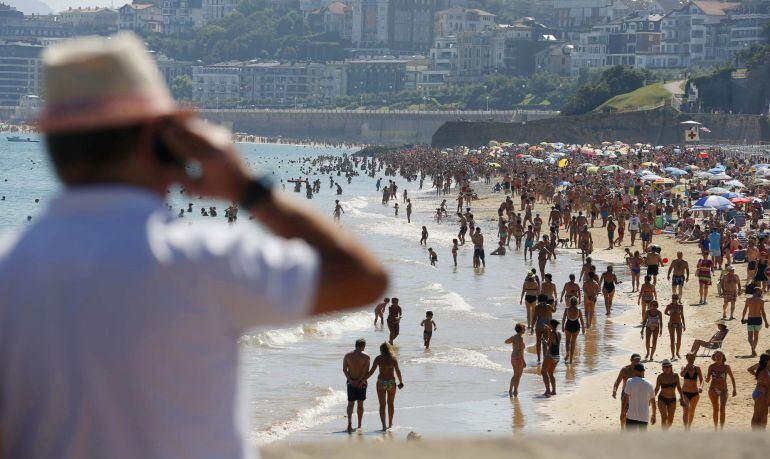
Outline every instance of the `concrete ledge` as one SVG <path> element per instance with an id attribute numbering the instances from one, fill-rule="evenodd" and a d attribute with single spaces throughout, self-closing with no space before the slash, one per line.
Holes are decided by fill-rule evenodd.
<path id="1" fill-rule="evenodd" d="M 763 458 L 770 452 L 770 438 L 767 433 L 662 433 L 659 426 L 652 426 L 650 432 L 643 434 L 536 435 L 493 440 L 401 441 L 358 442 L 354 434 L 349 443 L 327 442 L 294 445 L 269 446 L 262 450 L 263 459 L 306 459 L 315 458 L 338 459 L 413 459 L 437 458 L 446 459 L 462 458 L 507 459 L 515 458 L 538 459 L 647 459 L 655 458 L 704 459 Z"/>

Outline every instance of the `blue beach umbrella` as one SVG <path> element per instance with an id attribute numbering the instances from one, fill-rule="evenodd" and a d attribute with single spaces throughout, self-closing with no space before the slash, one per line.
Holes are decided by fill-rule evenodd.
<path id="1" fill-rule="evenodd" d="M 723 210 L 732 209 L 734 206 L 729 200 L 721 196 L 716 195 L 712 195 L 701 198 L 694 203 L 695 206 L 702 207 L 710 207 L 719 210 Z"/>
<path id="2" fill-rule="evenodd" d="M 721 196 L 729 200 L 730 199 L 740 197 L 744 197 L 744 195 L 740 193 L 732 192 L 729 192 L 721 194 Z"/>

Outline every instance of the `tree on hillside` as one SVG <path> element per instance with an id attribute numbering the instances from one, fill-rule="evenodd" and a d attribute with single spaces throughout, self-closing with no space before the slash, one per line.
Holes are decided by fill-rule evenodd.
<path id="1" fill-rule="evenodd" d="M 192 100 L 193 89 L 193 85 L 192 81 L 190 77 L 186 75 L 181 75 L 174 78 L 171 85 L 171 89 L 173 97 L 178 100 L 183 100 L 187 101 Z"/>
<path id="2" fill-rule="evenodd" d="M 594 109 L 614 96 L 633 91 L 654 80 L 653 74 L 645 69 L 636 69 L 629 66 L 619 65 L 603 71 L 596 83 L 583 85 L 567 99 L 561 112 L 566 115 L 573 115 L 586 113 Z"/>

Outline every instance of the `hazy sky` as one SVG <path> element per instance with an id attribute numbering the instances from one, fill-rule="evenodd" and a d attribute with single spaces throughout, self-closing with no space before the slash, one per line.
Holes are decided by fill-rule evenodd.
<path id="1" fill-rule="evenodd" d="M 113 5 L 117 8 L 127 3 L 130 3 L 130 0 L 113 0 L 115 1 L 107 0 L 41 0 L 48 5 L 56 12 L 67 9 L 69 7 L 105 6 L 106 7 Z"/>

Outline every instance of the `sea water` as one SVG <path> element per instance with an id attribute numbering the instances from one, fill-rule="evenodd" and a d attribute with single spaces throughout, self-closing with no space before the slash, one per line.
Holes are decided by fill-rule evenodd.
<path id="1" fill-rule="evenodd" d="M 509 361 L 510 347 L 503 342 L 512 335 L 515 323 L 526 319 L 525 309 L 519 305 L 522 279 L 533 266 L 516 251 L 504 257 L 488 256 L 485 270 L 472 269 L 472 245 L 461 246 L 457 268 L 453 268 L 450 247 L 458 228 L 453 218 L 437 224 L 432 215 L 443 197 L 398 177 L 400 212 L 396 218 L 392 206 L 383 206 L 373 178 L 357 176 L 351 182 L 334 175 L 344 190 L 340 197 L 329 186 L 329 176 L 309 176 L 321 179 L 321 192 L 308 201 L 303 193 L 294 193 L 288 183 L 285 192 L 330 217 L 337 198 L 345 208 L 341 225 L 368 246 L 391 273 L 391 286 L 386 296 L 399 297 L 404 313 L 396 349 L 406 387 L 397 394 L 394 437 L 415 431 L 425 436 L 505 435 L 514 432 L 536 431 L 548 415 L 548 407 L 575 387 L 581 376 L 606 369 L 619 337 L 618 327 L 602 316 L 603 304 L 599 301 L 594 331 L 578 339 L 579 353 L 574 366 L 559 363 L 556 372 L 559 395 L 550 399 L 542 397 L 543 388 L 534 354 L 529 353 L 518 399 L 510 400 L 507 391 L 512 372 Z M 364 310 L 310 319 L 303 323 L 279 328 L 254 330 L 241 338 L 241 382 L 249 393 L 250 438 L 259 445 L 276 441 L 330 440 L 345 438 L 345 378 L 342 372 L 342 359 L 360 336 L 368 341 L 367 353 L 376 356 L 379 344 L 387 339 L 387 328 L 374 328 L 372 304 Z M 29 215 L 33 222 L 60 188 L 41 143 L 10 143 L 3 136 L 0 140 L 0 200 L 0 233 L 23 231 Z M 351 150 L 312 146 L 241 144 L 237 146 L 253 171 L 270 175 L 278 183 L 301 175 L 297 161 L 305 156 L 351 154 Z M 224 215 L 225 204 L 189 197 L 173 189 L 167 197 L 175 215 L 192 202 L 193 212 L 184 214 L 190 224 L 212 217 L 200 217 L 200 207 L 218 206 L 220 224 L 227 225 Z M 372 382 L 368 392 L 363 438 L 377 437 L 380 426 L 376 391 Z M 560 291 L 569 273 L 579 272 L 579 257 L 562 251 L 557 263 L 549 266 Z M 431 309 L 438 327 L 429 350 L 423 350 L 421 321 Z M 439 254 L 438 266 L 430 266 L 426 247 L 418 245 L 422 224 L 431 232 L 427 243 Z M 496 221 L 476 221 L 486 236 L 488 247 L 495 245 Z M 401 193 L 407 188 L 414 207 L 411 224 L 407 223 Z M 251 224 L 243 213 L 236 224 Z M 525 337 L 531 352 L 534 337 Z M 554 317 L 561 320 L 562 304 Z"/>

